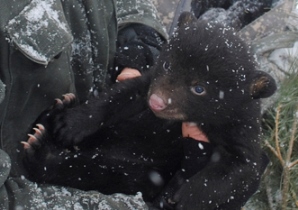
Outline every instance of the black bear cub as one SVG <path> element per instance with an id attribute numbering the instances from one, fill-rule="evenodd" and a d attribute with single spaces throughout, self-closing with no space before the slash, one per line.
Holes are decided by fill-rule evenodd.
<path id="1" fill-rule="evenodd" d="M 94 189 L 107 194 L 119 192 L 133 194 L 139 191 L 143 194 L 145 201 L 152 202 L 159 208 L 180 209 L 222 209 L 231 210 L 240 209 L 257 189 L 263 172 L 268 162 L 260 147 L 261 131 L 260 98 L 268 97 L 276 91 L 275 81 L 267 73 L 257 70 L 253 56 L 249 53 L 249 49 L 235 34 L 231 29 L 197 20 L 189 13 L 184 13 L 180 17 L 178 27 L 171 39 L 164 47 L 156 64 L 151 71 L 141 77 L 116 84 L 98 97 L 78 106 L 74 105 L 74 94 L 66 94 L 63 100 L 57 99 L 54 107 L 42 114 L 37 120 L 37 127 L 27 142 L 23 142 L 26 151 L 24 161 L 32 180 L 43 183 L 50 183 L 74 187 L 86 190 Z M 181 122 L 189 122 L 196 123 L 208 138 L 211 143 L 205 143 L 189 138 L 181 138 Z"/>

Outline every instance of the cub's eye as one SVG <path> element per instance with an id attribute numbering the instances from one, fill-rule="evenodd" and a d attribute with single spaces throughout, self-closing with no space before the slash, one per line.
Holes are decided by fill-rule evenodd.
<path id="1" fill-rule="evenodd" d="M 194 94 L 199 95 L 204 95 L 206 93 L 205 88 L 199 85 L 191 87 L 191 90 Z"/>
<path id="2" fill-rule="evenodd" d="M 169 62 L 164 62 L 163 65 L 163 69 L 167 71 L 168 70 L 170 69 L 170 65 Z"/>

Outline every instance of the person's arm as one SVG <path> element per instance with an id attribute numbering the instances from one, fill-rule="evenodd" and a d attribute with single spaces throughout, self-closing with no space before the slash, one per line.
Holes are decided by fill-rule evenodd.
<path id="1" fill-rule="evenodd" d="M 10 172 L 11 166 L 11 161 L 7 153 L 0 149 L 0 187 L 2 187 L 7 179 Z"/>
<path id="2" fill-rule="evenodd" d="M 1 103 L 4 99 L 5 95 L 5 85 L 1 80 L 0 78 L 0 105 Z"/>
<path id="3" fill-rule="evenodd" d="M 118 24 L 117 49 L 115 59 L 115 71 L 111 72 L 112 80 L 117 80 L 121 81 L 128 78 L 139 76 L 150 68 L 154 63 L 160 52 L 163 43 L 167 41 L 168 35 L 158 16 L 156 9 L 150 0 L 146 0 L 133 2 L 129 2 L 121 0 L 117 0 L 117 16 Z"/>
<path id="4" fill-rule="evenodd" d="M 127 78 L 128 69 L 130 74 L 137 76 L 136 74 L 140 75 L 149 69 L 154 63 L 159 54 L 163 44 L 165 40 L 156 30 L 148 26 L 140 24 L 131 24 L 119 31 L 117 39 L 117 48 L 115 58 L 115 72 L 111 75 L 113 75 L 112 81 L 120 74 L 122 74 L 124 69 L 126 69 L 125 78 Z M 116 79 L 121 81 L 121 77 Z M 133 70 L 138 70 L 134 72 Z"/>
<path id="5" fill-rule="evenodd" d="M 157 10 L 151 0 L 132 1 L 120 0 L 116 0 L 117 6 L 117 18 L 119 31 L 127 27 L 128 25 L 133 24 L 138 24 L 145 25 L 152 28 L 165 39 L 167 39 L 168 35 L 164 27 L 161 22 L 162 22 L 160 18 L 159 17 Z"/>

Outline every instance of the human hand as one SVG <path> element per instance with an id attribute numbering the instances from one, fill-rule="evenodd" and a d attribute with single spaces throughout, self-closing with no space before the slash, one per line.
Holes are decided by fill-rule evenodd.
<path id="1" fill-rule="evenodd" d="M 185 137 L 190 137 L 196 140 L 202 141 L 205 142 L 209 142 L 208 138 L 200 129 L 196 124 L 197 123 L 189 122 L 183 122 L 182 125 L 182 136 Z"/>
<path id="2" fill-rule="evenodd" d="M 124 68 L 120 74 L 118 76 L 116 80 L 116 81 L 121 82 L 119 81 L 124 81 L 124 80 L 133 78 L 141 76 L 141 73 L 136 69 L 127 67 L 125 68 Z"/>

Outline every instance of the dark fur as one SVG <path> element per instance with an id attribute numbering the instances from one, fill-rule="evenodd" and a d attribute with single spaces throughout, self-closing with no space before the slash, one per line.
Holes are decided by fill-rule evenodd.
<path id="1" fill-rule="evenodd" d="M 232 31 L 218 26 L 196 21 L 194 17 L 188 13 L 183 13 L 180 18 L 178 30 L 163 50 L 157 63 L 150 73 L 136 79 L 117 84 L 110 90 L 100 95 L 98 99 L 91 100 L 87 103 L 73 108 L 65 109 L 68 101 L 56 104 L 55 108 L 42 115 L 37 121 L 45 124 L 48 131 L 27 149 L 25 162 L 34 181 L 65 185 L 87 190 L 96 189 L 104 193 L 122 192 L 129 194 L 141 191 L 148 202 L 158 198 L 157 204 L 163 197 L 157 197 L 163 191 L 162 195 L 168 195 L 175 209 L 239 209 L 257 189 L 266 164 L 266 159 L 260 147 L 260 98 L 272 95 L 276 88 L 274 80 L 267 74 L 257 70 L 247 47 Z M 181 164 L 184 159 L 183 144 L 184 138 L 180 139 L 181 131 L 181 121 L 196 122 L 208 137 L 214 147 L 213 154 L 205 168 L 194 168 L 194 175 L 187 181 L 180 177 Z M 166 106 L 163 110 L 148 110 L 146 100 L 150 105 L 152 93 L 161 98 Z M 63 148 L 73 145 L 79 145 L 80 150 L 65 152 Z M 204 94 L 198 95 L 192 90 L 201 85 L 205 90 Z M 152 182 L 152 176 L 163 177 L 157 182 Z"/>

